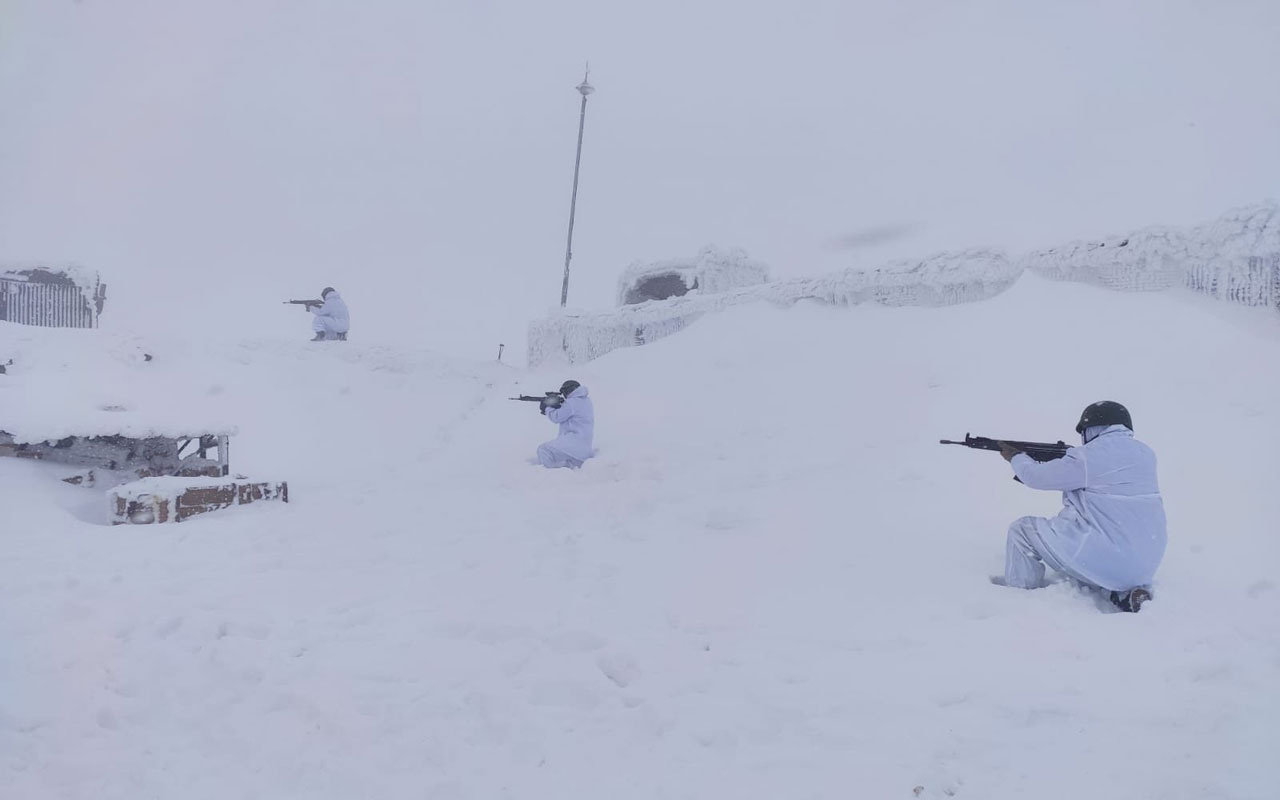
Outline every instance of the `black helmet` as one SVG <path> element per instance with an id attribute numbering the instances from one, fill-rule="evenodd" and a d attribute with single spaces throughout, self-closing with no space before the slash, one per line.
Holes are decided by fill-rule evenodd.
<path id="1" fill-rule="evenodd" d="M 560 389 L 560 394 L 566 398 L 579 388 L 580 388 L 580 383 L 574 380 L 567 380 L 562 385 Z"/>
<path id="2" fill-rule="evenodd" d="M 1091 404 L 1085 408 L 1076 427 L 1077 433 L 1082 433 L 1089 427 L 1121 424 L 1133 431 L 1133 426 L 1129 411 L 1122 404 L 1112 401 L 1100 401 Z"/>
<path id="3" fill-rule="evenodd" d="M 321 298 L 325 299 L 329 293 L 332 293 L 336 291 L 333 287 L 327 287 L 322 290 L 321 294 Z"/>

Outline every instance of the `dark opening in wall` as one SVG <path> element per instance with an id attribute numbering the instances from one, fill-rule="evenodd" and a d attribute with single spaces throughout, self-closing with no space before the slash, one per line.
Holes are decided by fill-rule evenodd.
<path id="1" fill-rule="evenodd" d="M 625 298 L 625 304 L 637 304 L 652 300 L 661 300 L 685 295 L 691 288 L 696 289 L 698 284 L 695 279 L 693 287 L 687 287 L 683 279 L 678 273 L 665 273 L 648 276 L 637 281 L 635 285 L 627 291 Z"/>

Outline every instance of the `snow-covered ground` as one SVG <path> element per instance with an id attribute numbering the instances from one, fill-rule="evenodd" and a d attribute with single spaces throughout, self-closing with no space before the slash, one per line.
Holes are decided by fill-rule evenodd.
<path id="1" fill-rule="evenodd" d="M 172 526 L 106 527 L 101 492 L 61 484 L 54 465 L 0 460 L 0 798 L 913 798 L 1275 798 L 1280 779 L 1274 751 L 1280 708 L 1277 449 L 1280 439 L 1280 323 L 1273 312 L 1224 307 L 1186 293 L 1124 294 L 1029 276 L 989 302 L 939 308 L 742 306 L 705 319 L 676 338 L 612 353 L 568 375 L 449 360 L 419 350 L 278 341 L 108 341 L 0 324 L 0 350 L 20 353 L 0 384 L 0 410 L 17 414 L 24 382 L 85 348 L 99 347 L 101 371 L 153 369 L 235 420 L 234 469 L 290 481 L 292 502 L 229 510 Z M 1024 439 L 1068 439 L 1081 407 L 1103 397 L 1129 404 L 1139 436 L 1157 450 L 1171 539 L 1153 602 L 1137 615 L 1120 614 L 1063 583 L 1030 594 L 996 587 L 1007 523 L 1021 514 L 1054 512 L 1059 497 L 1015 485 L 999 455 L 937 445 L 966 433 Z M 577 472 L 540 470 L 525 462 L 553 427 L 510 395 L 557 387 L 568 376 L 589 385 L 597 407 L 599 457 Z M 134 344 L 155 357 L 136 363 Z"/>

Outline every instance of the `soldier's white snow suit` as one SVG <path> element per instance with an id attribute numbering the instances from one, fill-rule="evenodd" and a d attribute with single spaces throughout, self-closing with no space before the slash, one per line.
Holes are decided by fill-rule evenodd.
<path id="1" fill-rule="evenodd" d="M 1040 464 L 1025 454 L 1017 454 L 1010 462 L 1017 477 L 1030 488 L 1063 491 L 1064 508 L 1055 518 L 1022 517 L 1009 526 L 1006 551 L 1005 582 L 1010 586 L 1033 589 L 1043 584 L 1045 565 L 1091 585 L 1118 592 L 1150 584 L 1166 548 L 1166 518 L 1157 482 L 1155 453 L 1123 425 L 1089 427 L 1084 433 L 1084 445 L 1071 448 L 1063 458 Z"/>
<path id="2" fill-rule="evenodd" d="M 537 451 L 537 462 L 547 468 L 567 467 L 578 468 L 593 455 L 594 408 L 586 387 L 581 385 L 568 396 L 560 407 L 546 409 L 546 418 L 559 426 L 559 434 L 555 439 L 540 445 Z"/>
<path id="3" fill-rule="evenodd" d="M 333 291 L 328 293 L 321 306 L 312 309 L 313 317 L 313 331 L 326 334 L 326 338 L 336 338 L 330 334 L 347 333 L 349 330 L 349 313 L 347 305 L 337 292 Z"/>

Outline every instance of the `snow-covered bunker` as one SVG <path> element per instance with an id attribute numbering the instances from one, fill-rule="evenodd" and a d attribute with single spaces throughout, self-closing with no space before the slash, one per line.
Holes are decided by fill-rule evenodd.
<path id="1" fill-rule="evenodd" d="M 735 248 L 724 250 L 711 246 L 703 248 L 695 258 L 633 263 L 620 275 L 617 298 L 617 306 L 634 305 L 650 301 L 661 301 L 691 293 L 710 294 L 720 293 L 733 289 L 765 283 L 770 279 L 766 264 L 749 259 L 745 251 Z"/>

